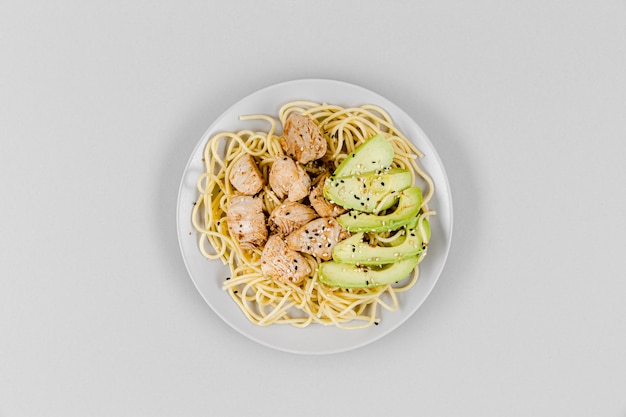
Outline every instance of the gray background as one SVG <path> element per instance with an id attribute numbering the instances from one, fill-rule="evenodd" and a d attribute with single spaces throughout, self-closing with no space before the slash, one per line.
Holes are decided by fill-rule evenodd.
<path id="1" fill-rule="evenodd" d="M 624 157 L 626 149 L 626 1 L 297 1 L 117 1 L 3 2 L 0 6 L 0 179 L 0 416 L 400 415 L 459 416 L 626 416 L 626 313 Z M 349 353 L 311 357 L 283 353 L 255 344 L 226 326 L 201 299 L 187 274 L 179 252 L 175 227 L 176 198 L 182 171 L 195 144 L 213 120 L 235 101 L 268 84 L 299 78 L 331 78 L 362 85 L 390 99 L 411 114 L 433 141 L 448 171 L 454 199 L 455 229 L 449 261 L 432 295 L 407 323 L 380 341 Z"/>

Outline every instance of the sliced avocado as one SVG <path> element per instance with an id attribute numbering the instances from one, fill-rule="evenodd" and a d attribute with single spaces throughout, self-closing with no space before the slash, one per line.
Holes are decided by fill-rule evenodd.
<path id="1" fill-rule="evenodd" d="M 381 232 L 395 230 L 410 222 L 418 213 L 422 204 L 422 195 L 420 187 L 411 187 L 400 192 L 398 204 L 394 212 L 384 215 L 379 215 L 360 212 L 353 210 L 338 217 L 337 220 L 343 228 L 351 232 Z"/>
<path id="2" fill-rule="evenodd" d="M 410 187 L 412 182 L 411 174 L 408 170 L 397 168 L 385 170 L 371 171 L 356 175 L 337 177 L 332 176 L 326 179 L 324 186 L 324 197 L 345 208 L 376 213 L 392 206 L 398 200 L 398 192 Z"/>
<path id="3" fill-rule="evenodd" d="M 417 265 L 419 257 L 417 255 L 405 258 L 398 262 L 381 267 L 371 266 L 358 266 L 354 264 L 348 264 L 331 261 L 321 263 L 318 270 L 319 281 L 330 286 L 344 288 L 361 288 L 374 287 L 393 283 L 406 278 Z"/>
<path id="4" fill-rule="evenodd" d="M 406 227 L 405 238 L 397 246 L 382 246 L 372 245 L 362 241 L 364 233 L 358 233 L 340 242 L 333 248 L 332 253 L 333 260 L 339 262 L 344 263 L 366 265 L 380 265 L 397 262 L 407 257 L 414 256 L 423 251 L 423 240 L 421 234 L 418 229 Z M 428 222 L 425 218 L 424 223 L 424 228 Z"/>
<path id="5" fill-rule="evenodd" d="M 347 156 L 337 168 L 333 175 L 337 177 L 358 174 L 365 172 L 385 169 L 391 165 L 394 155 L 394 151 L 392 146 L 388 140 L 380 134 L 378 134 L 367 140 L 355 149 L 352 153 Z"/>
<path id="6" fill-rule="evenodd" d="M 423 228 L 424 230 L 422 235 L 419 228 L 420 216 L 419 216 L 412 219 L 404 226 L 408 229 L 415 229 L 415 233 L 420 233 L 424 238 L 427 244 L 430 240 L 431 233 L 430 224 L 427 218 L 424 218 L 422 222 Z"/>

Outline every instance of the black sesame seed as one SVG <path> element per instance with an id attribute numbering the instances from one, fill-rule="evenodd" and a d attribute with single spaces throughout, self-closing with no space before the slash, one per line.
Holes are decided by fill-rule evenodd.
<path id="1" fill-rule="evenodd" d="M 378 322 L 374 322 L 375 325 L 379 325 L 379 323 Z"/>
<path id="2" fill-rule="evenodd" d="M 298 271 L 296 270 L 298 270 L 298 266 L 296 264 L 294 267 L 294 270 Z"/>
<path id="3" fill-rule="evenodd" d="M 287 210 L 286 215 L 290 215 L 290 212 L 288 211 Z"/>
<path id="4" fill-rule="evenodd" d="M 385 183 L 383 182 L 381 182 L 381 186 L 385 186 Z"/>

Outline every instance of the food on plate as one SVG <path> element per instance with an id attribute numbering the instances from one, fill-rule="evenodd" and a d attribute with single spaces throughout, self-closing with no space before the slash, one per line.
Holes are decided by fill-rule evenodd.
<path id="1" fill-rule="evenodd" d="M 318 218 L 309 222 L 290 234 L 286 238 L 286 242 L 289 248 L 305 253 L 310 254 L 322 260 L 328 260 L 332 259 L 332 251 L 336 244 L 351 235 L 333 218 L 330 217 L 326 218 Z"/>
<path id="2" fill-rule="evenodd" d="M 389 208 L 398 200 L 400 191 L 412 186 L 412 175 L 407 169 L 392 168 L 339 177 L 330 177 L 325 181 L 324 190 L 325 198 L 345 208 L 370 213 L 376 213 Z"/>
<path id="3" fill-rule="evenodd" d="M 239 192 L 245 195 L 254 195 L 260 191 L 265 183 L 261 173 L 258 168 L 254 159 L 250 154 L 243 154 L 242 156 L 233 162 L 229 175 L 229 181 Z"/>
<path id="4" fill-rule="evenodd" d="M 319 268 L 318 272 L 320 281 L 325 284 L 341 288 L 357 288 L 378 287 L 382 285 L 389 285 L 404 278 L 414 270 L 420 260 L 417 256 L 413 256 L 402 259 L 396 262 L 377 267 L 373 266 L 364 266 L 353 264 L 346 264 L 333 261 L 322 263 Z"/>
<path id="5" fill-rule="evenodd" d="M 366 241 L 368 235 L 363 232 L 356 233 L 348 238 L 335 245 L 333 252 L 333 259 L 338 262 L 343 263 L 365 265 L 382 265 L 392 263 L 404 258 L 417 255 L 425 249 L 424 244 L 424 235 L 427 242 L 430 237 L 430 227 L 427 219 L 422 218 L 422 224 L 418 225 L 417 217 L 404 228 L 400 230 L 399 243 L 392 246 L 386 246 L 373 244 Z"/>
<path id="6" fill-rule="evenodd" d="M 398 293 L 409 290 L 419 279 L 419 263 L 426 257 L 430 234 L 429 217 L 436 213 L 427 206 L 434 192 L 434 183 L 417 162 L 423 155 L 397 128 L 387 113 L 378 106 L 343 107 L 331 104 L 297 101 L 284 104 L 276 118 L 269 115 L 242 116 L 241 120 L 262 120 L 268 122 L 268 129 L 216 133 L 207 141 L 204 154 L 205 171 L 198 180 L 199 195 L 192 213 L 192 221 L 198 232 L 200 251 L 209 259 L 219 259 L 230 266 L 231 274 L 223 283 L 223 287 L 249 320 L 257 325 L 286 324 L 302 327 L 315 323 L 353 329 L 379 324 L 381 308 L 392 311 L 399 308 Z"/>
<path id="7" fill-rule="evenodd" d="M 418 213 L 420 209 L 422 201 L 422 195 L 420 187 L 411 187 L 400 192 L 397 205 L 391 213 L 387 214 L 375 214 L 353 210 L 338 217 L 338 222 L 350 232 L 382 232 L 396 230 L 400 227 L 410 222 Z"/>
<path id="8" fill-rule="evenodd" d="M 241 249 L 251 249 L 262 246 L 266 242 L 268 235 L 267 229 L 265 226 L 265 217 L 261 200 L 252 196 L 238 195 L 232 197 L 228 206 L 227 215 L 227 221 L 229 233 L 238 241 Z"/>
<path id="9" fill-rule="evenodd" d="M 296 113 L 291 113 L 284 124 L 283 135 L 279 140 L 282 148 L 286 154 L 303 164 L 315 160 L 322 158 L 326 153 L 327 149 L 327 143 L 319 128 L 310 117 Z"/>
<path id="10" fill-rule="evenodd" d="M 357 174 L 365 172 L 375 171 L 384 169 L 392 164 L 394 156 L 394 149 L 390 142 L 381 134 L 377 134 L 367 140 L 347 156 L 334 172 L 334 176 L 341 176 Z"/>
<path id="11" fill-rule="evenodd" d="M 269 183 L 276 196 L 281 199 L 285 198 L 290 201 L 299 201 L 308 196 L 311 184 L 311 179 L 305 170 L 303 166 L 289 157 L 285 156 L 278 157 L 274 160 L 270 170 L 269 179 Z"/>
<path id="12" fill-rule="evenodd" d="M 320 217 L 336 217 L 346 212 L 345 208 L 324 197 L 325 180 L 330 177 L 330 173 L 323 173 L 319 178 L 317 183 L 313 186 L 309 196 L 309 202 Z"/>
<path id="13" fill-rule="evenodd" d="M 270 231 L 284 236 L 289 234 L 301 226 L 318 217 L 318 213 L 311 207 L 297 202 L 286 201 L 286 202 L 275 207 L 272 211 L 268 221 Z"/>
<path id="14" fill-rule="evenodd" d="M 298 285 L 303 279 L 311 274 L 311 268 L 304 256 L 296 251 L 289 248 L 282 237 L 279 235 L 272 235 L 264 246 L 261 258 L 261 270 L 264 276 L 280 282 L 290 282 Z"/>

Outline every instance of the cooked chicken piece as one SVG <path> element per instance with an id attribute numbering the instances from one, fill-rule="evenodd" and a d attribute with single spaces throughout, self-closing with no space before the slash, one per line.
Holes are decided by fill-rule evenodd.
<path id="1" fill-rule="evenodd" d="M 320 217 L 336 217 L 346 212 L 346 209 L 336 204 L 332 203 L 323 196 L 323 191 L 325 180 L 331 175 L 327 173 L 323 175 L 312 189 L 309 198 L 310 203 L 313 207 Z"/>
<path id="2" fill-rule="evenodd" d="M 247 195 L 254 195 L 262 189 L 264 182 L 262 175 L 258 168 L 254 159 L 250 154 L 246 154 L 234 162 L 230 171 L 229 178 L 232 185 L 241 193 Z"/>
<path id="3" fill-rule="evenodd" d="M 317 213 L 309 206 L 296 202 L 288 202 L 278 205 L 272 212 L 269 218 L 269 226 L 272 233 L 277 233 L 284 236 L 292 232 L 301 226 L 318 217 Z"/>
<path id="4" fill-rule="evenodd" d="M 274 161 L 269 174 L 269 184 L 278 197 L 282 199 L 286 197 L 290 201 L 299 201 L 308 195 L 311 183 L 311 179 L 301 165 L 290 158 L 286 156 L 277 156 Z"/>
<path id="5" fill-rule="evenodd" d="M 262 246 L 266 242 L 268 235 L 263 207 L 261 199 L 248 196 L 233 196 L 229 204 L 227 215 L 227 221 L 230 234 L 239 242 L 242 249 L 251 249 Z"/>
<path id="6" fill-rule="evenodd" d="M 261 259 L 261 269 L 264 276 L 269 276 L 274 280 L 283 282 L 290 281 L 297 284 L 304 278 L 310 275 L 312 271 L 308 262 L 303 255 L 289 248 L 282 237 L 278 235 L 271 235 L 264 247 Z"/>
<path id="7" fill-rule="evenodd" d="M 330 260 L 332 257 L 332 249 L 338 242 L 350 236 L 349 232 L 343 229 L 334 218 L 318 218 L 301 227 L 286 237 L 288 248 L 313 255 L 324 260 Z"/>
<path id="8" fill-rule="evenodd" d="M 314 178 L 320 175 L 330 171 L 334 171 L 334 165 L 325 163 L 325 161 L 321 159 L 316 160 L 303 164 L 304 170 L 308 173 L 310 177 Z"/>
<path id="9" fill-rule="evenodd" d="M 319 159 L 324 156 L 327 150 L 327 143 L 319 128 L 309 116 L 293 113 L 288 116 L 283 129 L 283 137 L 280 138 L 280 143 L 285 153 L 303 164 L 313 160 Z"/>

